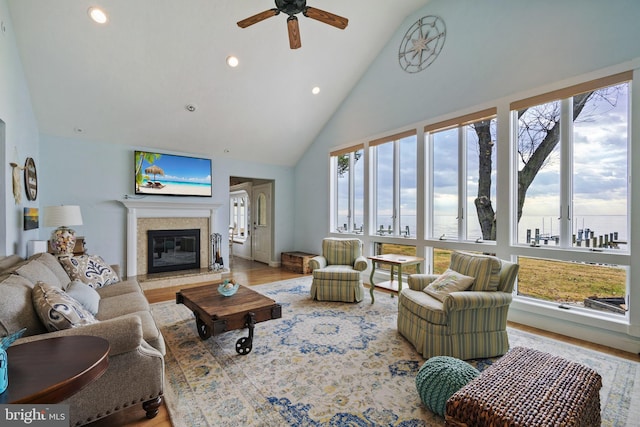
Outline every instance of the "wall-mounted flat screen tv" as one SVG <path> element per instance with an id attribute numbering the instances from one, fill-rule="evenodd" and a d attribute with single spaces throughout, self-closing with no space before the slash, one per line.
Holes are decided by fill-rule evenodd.
<path id="1" fill-rule="evenodd" d="M 184 156 L 163 153 L 135 150 L 135 194 L 154 195 L 212 197 L 212 165 L 210 159 Z"/>

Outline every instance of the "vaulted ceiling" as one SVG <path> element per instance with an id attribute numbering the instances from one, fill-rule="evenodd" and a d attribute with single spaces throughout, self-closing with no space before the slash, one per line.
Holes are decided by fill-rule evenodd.
<path id="1" fill-rule="evenodd" d="M 302 48 L 294 50 L 289 48 L 286 14 L 279 14 L 242 30 L 236 22 L 275 6 L 273 0 L 100 0 L 94 1 L 8 0 L 13 26 L 40 131 L 45 134 L 80 139 L 84 141 L 113 143 L 282 165 L 294 165 L 342 102 L 395 31 L 407 16 L 426 4 L 430 0 L 309 0 L 307 5 L 348 18 L 350 22 L 344 31 L 298 14 Z M 100 5 L 108 15 L 107 23 L 99 26 L 88 18 L 88 8 Z M 238 56 L 239 66 L 230 68 L 224 60 L 230 55 Z M 317 86 L 321 92 L 314 96 L 311 89 Z"/>

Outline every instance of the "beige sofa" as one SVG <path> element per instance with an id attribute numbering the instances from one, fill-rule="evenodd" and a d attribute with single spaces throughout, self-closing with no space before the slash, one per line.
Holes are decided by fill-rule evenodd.
<path id="1" fill-rule="evenodd" d="M 98 322 L 68 329 L 49 332 L 39 317 L 32 300 L 32 291 L 39 280 L 55 288 L 65 289 L 71 280 L 65 270 L 53 255 L 42 253 L 25 260 L 14 255 L 0 259 L 0 337 L 26 327 L 26 333 L 12 345 L 55 337 L 71 335 L 90 335 L 102 337 L 109 341 L 110 347 L 108 369 L 101 377 L 61 403 L 70 405 L 70 426 L 77 426 L 86 424 L 133 405 L 142 404 L 148 418 L 153 418 L 158 412 L 163 393 L 165 348 L 163 338 L 151 315 L 149 305 L 137 281 L 130 279 L 96 289 L 100 297 L 98 308 L 95 318 Z"/>

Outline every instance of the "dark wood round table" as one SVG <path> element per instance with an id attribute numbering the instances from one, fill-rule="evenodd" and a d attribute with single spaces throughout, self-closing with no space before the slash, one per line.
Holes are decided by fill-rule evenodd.
<path id="1" fill-rule="evenodd" d="M 102 338 L 93 336 L 66 336 L 47 339 L 11 346 L 7 349 L 8 361 L 8 387 L 0 396 L 0 404 L 12 404 L 29 403 L 36 404 L 57 403 L 69 397 L 102 375 L 108 367 L 108 354 L 110 347 L 108 341 Z"/>

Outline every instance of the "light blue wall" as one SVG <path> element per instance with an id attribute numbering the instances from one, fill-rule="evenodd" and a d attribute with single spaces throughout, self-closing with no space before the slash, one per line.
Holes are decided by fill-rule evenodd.
<path id="1" fill-rule="evenodd" d="M 27 157 L 34 158 L 37 168 L 40 164 L 38 151 L 39 141 L 37 125 L 31 104 L 29 92 L 17 48 L 7 4 L 5 0 L 0 0 L 0 161 L 0 169 L 3 174 L 2 192 L 0 202 L 0 255 L 15 253 L 25 256 L 26 252 L 26 241 L 37 238 L 38 230 L 23 231 L 23 207 L 38 207 L 40 198 L 33 202 L 27 200 L 24 190 L 24 175 L 20 171 L 20 182 L 22 189 L 22 203 L 17 205 L 14 200 L 12 186 L 12 169 L 8 163 L 13 162 L 23 166 Z"/>
<path id="2" fill-rule="evenodd" d="M 101 255 L 108 263 L 121 265 L 126 272 L 126 208 L 119 202 L 126 194 L 133 194 L 133 150 L 146 147 L 134 147 L 77 139 L 62 138 L 41 134 L 41 157 L 46 160 L 41 167 L 41 173 L 47 179 L 42 182 L 42 206 L 62 204 L 76 204 L 81 206 L 84 224 L 74 228 L 78 235 L 84 235 L 89 253 Z M 227 237 L 229 220 L 229 176 L 238 176 L 274 180 L 275 220 L 275 239 L 273 245 L 273 261 L 279 261 L 280 252 L 290 250 L 293 246 L 293 168 L 277 167 L 231 160 L 212 158 L 213 182 L 213 198 L 187 197 L 171 198 L 171 201 L 182 201 L 196 203 L 208 203 L 221 205 L 216 214 L 216 231 Z M 205 154 L 173 152 L 171 153 L 209 157 Z M 228 249 L 225 244 L 223 248 L 223 258 L 228 260 Z M 168 200 L 167 197 L 146 196 L 150 199 Z M 43 230 L 41 237 L 46 238 L 51 230 Z"/>
<path id="3" fill-rule="evenodd" d="M 485 104 L 508 95 L 534 89 L 640 57 L 640 26 L 637 21 L 640 14 L 640 0 L 616 0 L 604 2 L 597 0 L 538 0 L 534 2 L 498 0 L 435 0 L 406 19 L 322 131 L 296 167 L 296 230 L 295 239 L 298 250 L 317 252 L 320 248 L 320 241 L 329 231 L 328 153 L 333 148 L 413 127 L 416 123 Z M 398 47 L 407 29 L 419 18 L 426 15 L 438 15 L 446 22 L 447 38 L 441 54 L 429 68 L 416 74 L 405 73 L 398 64 Z"/>

